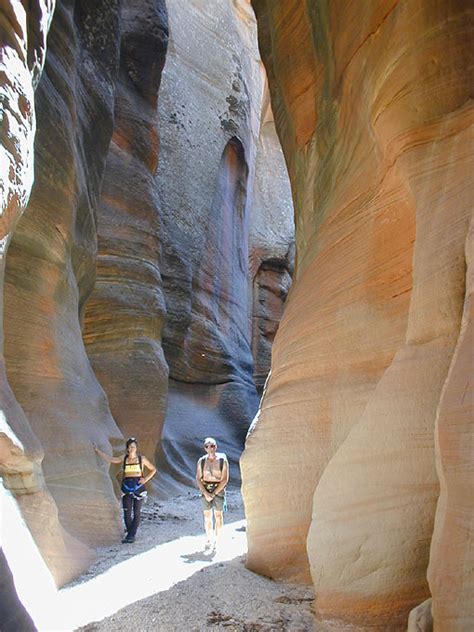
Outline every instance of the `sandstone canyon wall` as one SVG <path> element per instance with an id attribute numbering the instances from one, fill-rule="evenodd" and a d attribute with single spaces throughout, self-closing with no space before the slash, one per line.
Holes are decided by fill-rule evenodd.
<path id="1" fill-rule="evenodd" d="M 196 458 L 202 453 L 202 439 L 207 435 L 215 435 L 220 447 L 230 458 L 232 484 L 239 482 L 238 460 L 247 430 L 259 402 L 253 378 L 252 325 L 255 304 L 253 291 L 254 279 L 263 260 L 271 259 L 284 267 L 293 237 L 292 216 L 277 237 L 278 230 L 271 228 L 272 217 L 284 216 L 290 207 L 288 178 L 274 129 L 263 143 L 260 132 L 265 78 L 257 50 L 255 18 L 248 2 L 242 0 L 207 3 L 179 0 L 169 3 L 170 42 L 159 99 L 161 149 L 157 179 L 162 215 L 162 273 L 167 312 L 163 335 L 163 347 L 170 371 L 168 406 L 158 459 L 161 494 L 177 490 L 177 483 L 188 483 L 194 479 Z M 282 181 L 282 198 L 261 195 L 258 205 L 256 191 L 269 186 L 270 168 L 276 168 Z M 265 225 L 268 214 L 266 245 L 256 227 Z"/>
<path id="2" fill-rule="evenodd" d="M 474 324 L 474 224 L 471 218 L 471 224 L 466 240 L 465 252 L 467 265 L 466 278 L 466 290 L 463 315 L 457 344 L 446 381 L 443 388 L 438 412 L 435 439 L 437 469 L 441 486 L 431 547 L 428 577 L 433 598 L 432 611 L 437 630 L 471 630 L 474 622 L 474 566 L 472 538 L 474 519 L 474 498 L 473 487 L 474 473 L 473 444 L 474 396 Z"/>
<path id="3" fill-rule="evenodd" d="M 160 213 L 154 177 L 158 162 L 157 101 L 168 36 L 165 3 L 154 0 L 136 0 L 124 4 L 122 10 L 119 73 L 115 97 L 114 130 L 107 159 L 97 214 L 98 249 L 94 290 L 86 305 L 83 335 L 94 372 L 106 393 L 113 416 L 125 437 L 135 436 L 139 439 L 140 451 L 153 461 L 156 447 L 159 442 L 165 412 L 168 381 L 168 369 L 161 345 L 161 333 L 165 312 L 160 269 Z"/>
<path id="4" fill-rule="evenodd" d="M 35 181 L 28 206 L 17 226 L 7 256 L 5 292 L 5 357 L 10 384 L 44 450 L 43 469 L 47 485 L 58 506 L 60 522 L 67 530 L 91 544 L 105 543 L 114 534 L 119 535 L 118 510 L 108 472 L 98 464 L 90 441 L 103 442 L 105 438 L 119 442 L 121 435 L 110 413 L 106 397 L 92 371 L 83 345 L 80 318 L 84 304 L 94 285 L 96 247 L 95 216 L 103 171 L 112 132 L 115 83 L 118 65 L 120 5 L 113 0 L 101 2 L 58 3 L 48 38 L 48 52 L 43 75 L 36 93 L 37 132 L 35 142 Z"/>
<path id="5" fill-rule="evenodd" d="M 26 573 L 10 554 L 18 545 L 15 524 L 26 520 L 25 547 L 39 547 L 38 572 L 45 581 L 62 585 L 87 567 L 95 555 L 91 548 L 121 535 L 117 501 L 108 467 L 92 452 L 93 441 L 109 452 L 122 452 L 124 435 L 138 435 L 142 451 L 153 460 L 168 404 L 161 461 L 163 494 L 170 492 L 172 478 L 189 485 L 202 437 L 212 432 L 232 459 L 234 483 L 238 481 L 238 456 L 258 402 L 252 368 L 261 387 L 268 371 L 269 351 L 289 285 L 293 262 L 293 227 L 287 175 L 264 85 L 265 77 L 257 51 L 255 19 L 247 0 L 211 4 L 171 2 L 172 46 L 159 114 L 158 94 L 168 38 L 166 9 L 163 0 L 77 0 L 55 3 L 29 3 L 29 14 L 18 4 L 1 5 L 2 24 L 10 25 L 2 55 L 2 117 L 2 276 L 7 245 L 4 318 L 6 368 L 1 383 L 3 421 L 0 430 L 3 526 L 1 544 L 17 584 Z M 2 582 L 6 601 L 15 599 L 8 572 Z M 34 187 L 27 205 L 32 179 L 35 112 L 38 122 L 34 152 Z M 158 174 L 159 135 L 163 136 L 163 165 Z M 42 81 L 46 34 L 52 17 Z"/>
<path id="6" fill-rule="evenodd" d="M 107 170 L 105 195 L 113 200 L 113 188 L 138 179 L 141 198 L 150 193 L 150 174 L 156 167 L 158 147 L 155 124 L 142 125 L 156 114 L 156 97 L 166 44 L 166 13 L 163 2 L 123 4 L 114 0 L 58 2 L 49 34 L 47 58 L 33 103 L 32 87 L 37 84 L 45 50 L 45 38 L 55 3 L 31 3 L 28 14 L 14 6 L 2 11 L 2 21 L 11 22 L 11 45 L 5 49 L 6 80 L 1 82 L 5 93 L 2 132 L 2 150 L 13 166 L 2 177 L 2 245 L 9 244 L 6 268 L 4 325 L 6 369 L 14 397 L 5 378 L 2 382 L 2 406 L 7 423 L 1 426 L 1 471 L 4 487 L 16 496 L 16 506 L 2 495 L 2 545 L 17 582 L 28 569 L 16 563 L 12 551 L 18 550 L 17 534 L 13 520 L 25 520 L 47 566 L 43 568 L 60 586 L 86 568 L 95 555 L 82 542 L 94 546 L 121 537 L 120 516 L 108 468 L 93 452 L 91 441 L 122 452 L 123 436 L 111 414 L 107 397 L 92 369 L 83 344 L 81 327 L 86 303 L 96 282 L 97 225 L 106 236 L 108 218 L 99 203 L 103 177 Z M 115 269 L 128 278 L 141 266 L 144 295 L 160 295 L 158 282 L 151 292 L 146 288 L 149 253 L 156 248 L 156 240 L 150 235 L 150 210 L 147 206 L 131 228 L 126 209 L 136 191 L 129 185 L 129 198 L 121 191 L 125 219 L 115 216 Z M 88 317 L 88 333 L 106 354 L 108 341 L 100 340 L 104 315 L 99 310 L 98 320 Z M 19 215 L 27 201 L 32 178 L 33 111 L 38 121 L 35 142 L 35 181 L 29 205 L 20 220 Z M 116 155 L 120 137 L 137 163 L 124 169 Z M 119 125 L 128 124 L 135 117 L 143 135 L 131 141 Z M 130 320 L 116 325 L 116 339 L 130 337 Z M 160 329 L 155 312 L 149 309 L 150 330 L 159 341 Z M 136 308 L 137 296 L 123 296 L 130 312 Z M 149 433 L 156 443 L 159 436 L 159 415 Z M 120 237 L 129 240 L 129 251 L 124 254 Z M 141 331 L 130 344 L 139 351 Z M 116 353 L 116 376 L 120 355 L 120 348 Z M 134 245 L 141 255 L 134 262 Z M 150 391 L 150 399 L 163 398 Z"/>
<path id="7" fill-rule="evenodd" d="M 18 571 L 16 581 L 24 579 L 29 571 L 20 558 L 27 555 L 32 559 L 40 551 L 48 565 L 56 583 L 60 584 L 84 569 L 92 559 L 92 552 L 65 532 L 58 519 L 57 507 L 45 483 L 42 467 L 43 447 L 13 393 L 7 380 L 4 357 L 4 333 L 2 324 L 0 331 L 0 474 L 3 481 L 0 496 L 2 572 L 0 578 L 0 602 L 6 606 L 2 611 L 1 627 L 20 625 L 27 629 L 30 623 L 20 604 L 16 603 L 16 592 L 11 584 L 12 576 L 8 567 Z M 39 81 L 45 58 L 47 35 L 54 9 L 54 1 L 29 2 L 27 11 L 21 2 L 2 2 L 0 9 L 2 40 L 0 47 L 0 191 L 1 197 L 0 224 L 0 314 L 2 323 L 8 318 L 4 314 L 4 279 L 6 256 L 15 228 L 28 201 L 33 179 L 33 146 L 36 124 L 34 93 Z M 25 523 L 30 531 L 30 539 L 20 548 L 16 538 Z"/>
<path id="8" fill-rule="evenodd" d="M 432 549 L 431 581 L 435 630 L 468 630 L 473 624 L 468 595 L 472 582 L 468 532 L 472 527 L 472 491 L 464 488 L 470 469 L 462 466 L 471 449 L 461 439 L 472 434 L 467 372 L 473 355 L 469 347 L 468 307 L 465 289 L 465 246 L 472 207 L 472 32 L 472 8 L 462 2 L 370 2 L 363 5 L 324 1 L 275 3 L 255 0 L 261 52 L 269 77 L 273 111 L 288 164 L 295 203 L 297 257 L 296 277 L 275 342 L 270 380 L 242 459 L 244 497 L 247 512 L 250 568 L 271 576 L 313 580 L 316 614 L 323 627 L 344 626 L 353 629 L 404 630 L 410 610 L 430 595 L 426 575 L 439 489 L 435 455 L 444 492 L 441 496 Z M 452 578 L 442 594 L 441 581 Z M 450 564 L 450 545 L 455 556 Z"/>
<path id="9" fill-rule="evenodd" d="M 0 596 L 1 600 L 0 615 L 0 628 L 6 632 L 14 632 L 20 630 L 23 632 L 31 632 L 36 629 L 30 616 L 19 599 L 15 589 L 13 576 L 4 554 L 0 549 Z"/>

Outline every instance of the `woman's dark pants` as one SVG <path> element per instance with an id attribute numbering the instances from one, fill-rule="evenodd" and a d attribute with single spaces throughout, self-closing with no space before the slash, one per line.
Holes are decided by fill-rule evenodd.
<path id="1" fill-rule="evenodd" d="M 141 499 L 138 499 L 131 494 L 125 494 L 122 499 L 125 525 L 127 530 L 127 538 L 134 538 L 136 534 L 140 521 Z"/>

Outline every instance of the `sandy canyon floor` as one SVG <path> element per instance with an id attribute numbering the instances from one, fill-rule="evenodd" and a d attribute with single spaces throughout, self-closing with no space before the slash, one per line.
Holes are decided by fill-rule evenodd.
<path id="1" fill-rule="evenodd" d="M 100 549 L 98 562 L 85 575 L 63 590 L 64 624 L 74 611 L 80 625 L 71 627 L 85 632 L 123 630 L 177 632 L 198 632 L 202 630 L 219 630 L 251 632 L 282 631 L 316 631 L 311 612 L 312 587 L 275 582 L 245 569 L 246 536 L 241 496 L 237 490 L 228 493 L 228 510 L 225 516 L 225 528 L 218 551 L 210 555 L 205 554 L 200 499 L 195 492 L 157 503 L 151 500 L 142 509 L 142 521 L 136 542 L 132 545 L 119 544 Z"/>

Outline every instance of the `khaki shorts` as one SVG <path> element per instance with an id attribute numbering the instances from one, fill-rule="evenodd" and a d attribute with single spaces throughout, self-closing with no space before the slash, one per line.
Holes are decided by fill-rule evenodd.
<path id="1" fill-rule="evenodd" d="M 215 496 L 211 501 L 207 501 L 206 499 L 202 494 L 201 499 L 203 511 L 210 510 L 214 508 L 215 511 L 223 511 L 224 504 L 225 498 L 225 491 L 224 491 Z"/>

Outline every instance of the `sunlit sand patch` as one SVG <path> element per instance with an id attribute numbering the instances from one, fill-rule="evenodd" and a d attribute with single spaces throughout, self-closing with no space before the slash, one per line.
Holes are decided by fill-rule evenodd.
<path id="1" fill-rule="evenodd" d="M 61 590 L 50 596 L 50 604 L 43 603 L 41 611 L 34 616 L 35 623 L 40 630 L 71 630 L 94 621 L 99 621 L 128 605 L 162 591 L 168 590 L 177 583 L 187 579 L 199 570 L 213 564 L 231 560 L 245 553 L 247 548 L 245 533 L 242 529 L 246 521 L 239 521 L 224 526 L 218 550 L 210 555 L 203 554 L 204 540 L 203 536 L 186 536 L 154 547 L 114 566 L 102 574 L 83 583 Z"/>

